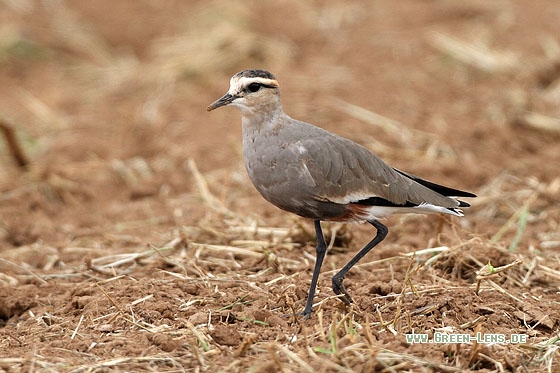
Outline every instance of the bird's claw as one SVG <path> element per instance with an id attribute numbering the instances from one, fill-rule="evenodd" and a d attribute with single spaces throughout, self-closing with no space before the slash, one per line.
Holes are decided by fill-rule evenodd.
<path id="1" fill-rule="evenodd" d="M 335 277 L 332 278 L 332 286 L 334 293 L 338 295 L 342 295 L 340 298 L 341 302 L 342 300 L 348 307 L 352 302 L 353 304 L 353 300 L 345 288 L 343 284 L 343 279 L 345 278 L 339 278 L 335 276 Z"/>

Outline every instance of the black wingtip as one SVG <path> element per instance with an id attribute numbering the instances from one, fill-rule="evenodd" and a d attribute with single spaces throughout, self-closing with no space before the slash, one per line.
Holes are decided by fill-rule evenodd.
<path id="1" fill-rule="evenodd" d="M 411 179 L 420 184 L 432 190 L 445 196 L 452 197 L 465 197 L 472 198 L 477 197 L 475 194 L 468 192 L 440 185 L 426 180 L 412 174 L 407 173 L 394 168 L 395 171 L 406 177 Z"/>

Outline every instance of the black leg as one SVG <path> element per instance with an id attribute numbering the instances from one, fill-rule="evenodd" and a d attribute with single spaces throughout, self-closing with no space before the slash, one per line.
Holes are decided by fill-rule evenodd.
<path id="1" fill-rule="evenodd" d="M 385 238 L 388 233 L 388 228 L 377 220 L 368 221 L 378 230 L 376 236 L 361 250 L 337 273 L 332 277 L 332 285 L 334 293 L 338 295 L 343 294 L 343 297 L 340 298 L 344 303 L 348 305 L 352 302 L 352 298 L 346 290 L 343 284 L 343 280 L 347 272 L 365 255 Z"/>
<path id="2" fill-rule="evenodd" d="M 326 253 L 327 247 L 321 227 L 320 220 L 314 220 L 314 222 L 317 240 L 316 253 L 316 261 L 309 291 L 305 308 L 303 312 L 304 317 L 307 319 L 311 316 L 312 310 L 313 300 L 321 267 Z"/>

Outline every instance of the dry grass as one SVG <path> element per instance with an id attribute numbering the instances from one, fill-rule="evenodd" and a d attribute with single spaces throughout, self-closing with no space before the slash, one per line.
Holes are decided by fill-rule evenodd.
<path id="1" fill-rule="evenodd" d="M 332 311 L 339 306 L 336 297 L 321 295 L 312 322 L 304 322 L 296 316 L 290 316 L 282 322 L 284 335 L 273 341 L 260 341 L 253 332 L 241 333 L 244 343 L 230 350 L 212 336 L 216 328 L 224 323 L 253 323 L 260 328 L 274 330 L 271 321 L 247 318 L 242 311 L 244 306 L 264 298 L 277 298 L 269 304 L 271 312 L 290 315 L 300 311 L 301 304 L 296 305 L 291 291 L 297 287 L 298 276 L 286 276 L 285 272 L 300 271 L 311 265 L 305 256 L 287 256 L 294 248 L 294 239 L 302 233 L 296 228 L 245 226 L 243 217 L 217 202 L 202 174 L 198 173 L 196 178 L 205 208 L 217 211 L 215 222 L 226 218 L 229 224 L 210 227 L 185 227 L 188 238 L 182 233 L 160 247 L 134 252 L 96 257 L 85 266 L 66 269 L 66 275 L 74 281 L 76 274 L 86 281 L 85 286 L 99 289 L 109 303 L 108 312 L 98 317 L 81 313 L 68 330 L 70 341 L 93 330 L 109 334 L 115 339 L 124 339 L 141 332 L 182 347 L 178 351 L 98 360 L 73 366 L 71 371 L 87 371 L 105 368 L 121 370 L 142 369 L 188 370 L 193 364 L 203 371 L 221 370 L 226 371 L 273 369 L 285 372 L 311 371 L 318 368 L 336 371 L 375 370 L 388 371 L 411 370 L 463 371 L 462 355 L 469 356 L 468 366 L 474 369 L 480 364 L 496 371 L 505 371 L 503 349 L 494 349 L 491 355 L 477 343 L 458 345 L 454 358 L 446 362 L 380 346 L 378 342 L 385 333 L 400 336 L 424 324 L 424 319 L 442 306 L 438 302 L 410 310 L 411 301 L 425 295 L 432 297 L 463 291 L 480 294 L 481 299 L 493 298 L 492 294 L 502 294 L 513 300 L 514 307 L 522 313 L 530 341 L 512 347 L 529 356 L 530 366 L 554 371 L 558 337 L 550 338 L 538 330 L 540 324 L 545 322 L 547 330 L 553 327 L 552 315 L 542 314 L 539 320 L 530 319 L 535 315 L 523 312 L 527 297 L 526 288 L 536 282 L 552 287 L 560 285 L 560 262 L 547 259 L 536 253 L 513 254 L 495 243 L 496 237 L 487 239 L 477 238 L 447 246 L 423 249 L 360 264 L 357 269 L 383 268 L 389 264 L 404 271 L 401 291 L 376 299 L 385 303 L 372 315 L 356 306 L 342 312 Z M 164 262 L 172 268 L 158 271 L 164 283 L 170 279 L 188 284 L 198 284 L 219 293 L 227 293 L 231 285 L 243 290 L 232 303 L 221 305 L 210 294 L 175 299 L 181 313 L 197 310 L 191 317 L 182 321 L 186 327 L 178 329 L 169 325 L 149 322 L 136 315 L 150 311 L 147 307 L 158 293 L 149 293 L 122 303 L 123 293 L 110 285 L 127 279 L 143 267 L 160 268 Z M 456 282 L 437 268 L 450 268 L 449 259 L 458 266 L 472 265 L 476 280 L 468 286 Z M 447 333 L 459 333 L 463 330 L 493 331 L 483 315 L 457 327 L 449 326 L 439 329 Z M 51 277 L 18 271 L 19 264 L 2 270 L 19 284 L 36 278 L 44 283 Z M 59 370 L 63 367 L 62 362 L 43 355 L 38 350 L 31 363 L 31 368 Z M 505 265 L 495 266 L 479 257 L 489 246 L 511 257 Z M 227 235 L 231 245 L 214 245 L 197 242 L 197 233 L 202 236 L 212 229 L 222 236 Z M 262 270 L 251 274 L 238 262 L 248 258 L 267 262 Z M 5 358 L 0 361 L 0 366 L 16 367 L 30 364 L 28 359 Z M 216 365 L 214 358 L 225 354 L 228 364 Z M 40 322 L 48 315 L 33 315 Z M 283 307 L 278 300 L 284 297 L 287 301 Z M 519 209 L 512 215 L 519 219 Z M 535 297 L 536 305 L 544 299 Z M 191 171 L 198 172 L 192 162 Z M 95 343 L 87 348 L 95 351 Z M 531 203 L 539 201 L 536 196 Z"/>

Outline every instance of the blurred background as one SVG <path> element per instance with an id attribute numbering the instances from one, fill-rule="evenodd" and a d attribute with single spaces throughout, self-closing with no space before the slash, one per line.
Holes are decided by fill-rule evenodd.
<path id="1" fill-rule="evenodd" d="M 554 1 L 519 2 L 515 1 L 349 1 L 278 2 L 168 1 L 59 1 L 3 0 L 0 4 L 0 121 L 14 133 L 28 166 L 19 168 L 4 135 L 0 143 L 0 242 L 6 247 L 32 243 L 39 239 L 61 244 L 76 234 L 92 234 L 92 226 L 103 230 L 128 221 L 146 221 L 147 227 L 168 229 L 169 224 L 187 224 L 208 214 L 188 198 L 195 190 L 189 160 L 208 177 L 213 190 L 231 210 L 262 216 L 282 215 L 262 201 L 251 187 L 242 167 L 240 116 L 233 108 L 207 113 L 204 108 L 227 90 L 230 76 L 246 67 L 272 70 L 281 84 L 285 110 L 293 117 L 319 125 L 367 146 L 394 166 L 452 186 L 478 192 L 485 217 L 508 216 L 516 209 L 503 200 L 509 184 L 521 191 L 558 180 L 560 117 L 560 5 Z"/>

